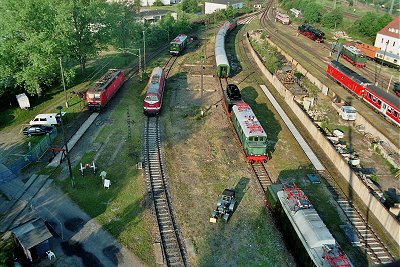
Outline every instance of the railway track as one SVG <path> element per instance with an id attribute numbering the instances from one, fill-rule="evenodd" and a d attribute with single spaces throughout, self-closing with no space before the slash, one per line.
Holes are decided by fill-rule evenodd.
<path id="1" fill-rule="evenodd" d="M 144 138 L 145 148 L 145 171 L 147 175 L 147 181 L 149 194 L 153 201 L 153 209 L 155 213 L 159 230 L 159 236 L 165 262 L 167 266 L 187 266 L 186 254 L 184 248 L 183 240 L 177 225 L 170 198 L 166 179 L 166 175 L 162 159 L 158 117 L 147 117 L 147 122 L 145 128 L 145 134 Z"/>
<path id="2" fill-rule="evenodd" d="M 169 73 L 171 70 L 178 57 L 174 56 L 171 56 L 164 65 L 163 68 L 165 72 L 165 77 L 167 78 L 169 74 Z"/>
<path id="3" fill-rule="evenodd" d="M 333 174 L 327 170 L 322 174 L 325 178 L 326 184 L 333 197 L 348 219 L 354 228 L 360 240 L 360 245 L 375 265 L 393 262 L 395 259 L 389 250 L 375 232 L 369 224 L 367 219 L 362 214 L 343 190 L 336 181 Z M 242 43 L 243 44 L 238 46 L 239 48 L 238 52 L 244 57 L 241 63 L 246 65 L 246 69 L 251 73 L 259 73 L 253 66 L 251 57 L 248 53 L 245 48 L 243 37 L 239 37 L 241 38 L 238 43 Z M 264 173 L 262 169 L 263 166 L 255 166 L 252 164 L 253 169 L 257 177 L 264 192 L 267 186 L 272 182 L 269 177 L 265 177 L 266 171 Z M 254 80 L 260 85 L 264 82 L 260 79 L 261 75 L 253 75 Z M 271 0 L 266 6 L 271 6 Z M 262 16 L 266 15 L 265 11 Z M 238 34 L 238 36 L 242 36 L 244 35 Z"/>

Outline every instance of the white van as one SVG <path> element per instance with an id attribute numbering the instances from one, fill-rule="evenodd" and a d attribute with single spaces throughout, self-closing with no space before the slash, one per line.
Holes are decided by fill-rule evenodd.
<path id="1" fill-rule="evenodd" d="M 339 115 L 343 118 L 341 119 L 352 121 L 356 120 L 356 109 L 354 107 L 350 106 L 343 106 L 340 108 Z"/>
<path id="2" fill-rule="evenodd" d="M 45 126 L 59 125 L 61 121 L 60 120 L 60 114 L 58 113 L 52 113 L 48 114 L 38 114 L 34 119 L 30 121 L 30 125 L 47 125 Z M 65 113 L 65 112 L 61 114 L 64 115 Z"/>

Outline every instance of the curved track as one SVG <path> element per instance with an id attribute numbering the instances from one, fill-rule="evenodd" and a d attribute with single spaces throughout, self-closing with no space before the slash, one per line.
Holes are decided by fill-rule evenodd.
<path id="1" fill-rule="evenodd" d="M 161 150 L 160 134 L 159 127 L 158 117 L 147 117 L 147 123 L 145 127 L 145 168 L 147 176 L 148 189 L 153 201 L 155 215 L 156 215 L 163 255 L 167 266 L 187 266 L 186 256 L 182 239 L 180 235 L 173 211 L 170 197 L 168 191 L 168 187 L 166 179 L 166 175 L 162 159 Z"/>
<path id="2" fill-rule="evenodd" d="M 326 180 L 328 188 L 332 194 L 334 198 L 356 230 L 357 234 L 361 241 L 361 245 L 374 263 L 377 264 L 382 264 L 392 262 L 395 260 L 393 256 L 374 231 L 369 224 L 368 221 L 354 205 L 347 195 L 334 179 L 335 175 L 327 170 L 322 174 Z M 260 72 L 254 66 L 252 58 L 247 51 L 243 34 L 238 34 L 240 40 L 238 41 L 239 45 L 238 53 L 243 57 L 241 64 L 246 65 L 241 69 L 246 69 L 257 84 L 261 84 L 265 83 L 259 78 L 262 74 L 256 75 Z M 261 170 L 255 169 L 253 164 L 253 169 L 258 179 L 263 190 L 268 186 L 268 181 L 271 182 L 270 177 L 264 177 L 264 173 L 261 168 L 264 166 L 258 166 Z M 270 7 L 273 1 L 269 1 L 268 6 Z M 262 15 L 263 18 L 267 12 L 264 12 Z M 263 187 L 263 182 L 267 186 Z M 266 169 L 265 172 L 268 176 Z"/>
<path id="3" fill-rule="evenodd" d="M 278 29 L 274 20 L 270 7 L 272 6 L 273 0 L 267 2 L 267 6 L 261 16 L 260 21 L 261 26 L 267 31 L 272 41 L 278 45 L 282 44 L 291 51 L 290 54 L 295 54 L 296 61 L 305 62 L 308 66 L 304 66 L 309 72 L 320 77 L 326 77 L 326 65 L 330 60 L 329 58 L 319 55 L 315 52 L 316 46 L 327 51 L 325 52 L 329 54 L 330 48 L 326 47 L 324 43 L 315 43 L 308 39 L 307 37 L 300 35 L 296 37 L 286 34 L 282 34 Z M 360 99 L 355 105 L 357 109 L 370 124 L 375 126 L 379 132 L 380 132 L 389 140 L 395 145 L 397 142 L 396 136 L 398 136 L 397 130 L 397 126 L 392 123 L 381 114 L 371 107 L 371 106 Z M 341 86 L 339 87 L 342 88 L 338 94 L 343 99 L 352 96 L 357 99 L 354 94 Z M 332 79 L 326 85 L 329 87 L 338 83 Z M 306 46 L 307 43 L 312 44 L 312 47 Z M 312 62 L 312 64 L 308 64 L 308 62 Z"/>

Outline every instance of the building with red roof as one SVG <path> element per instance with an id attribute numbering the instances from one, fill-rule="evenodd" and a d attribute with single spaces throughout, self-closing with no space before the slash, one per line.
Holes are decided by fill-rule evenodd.
<path id="1" fill-rule="evenodd" d="M 385 61 L 392 63 L 398 67 L 400 62 L 400 57 L 399 53 L 400 49 L 400 16 L 398 16 L 377 33 L 374 46 L 380 49 L 377 53 L 377 58 L 382 59 Z"/>

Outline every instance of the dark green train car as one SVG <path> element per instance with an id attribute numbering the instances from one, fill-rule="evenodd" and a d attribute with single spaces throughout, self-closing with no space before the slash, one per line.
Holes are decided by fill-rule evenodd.
<path id="1" fill-rule="evenodd" d="M 257 119 L 249 105 L 243 102 L 240 102 L 233 106 L 232 109 L 231 118 L 236 131 L 239 138 L 243 147 L 243 149 L 249 162 L 266 162 L 268 158 L 267 155 L 267 135 L 263 129 L 260 123 Z"/>
<path id="2" fill-rule="evenodd" d="M 170 49 L 169 51 L 171 55 L 179 56 L 182 52 L 186 47 L 188 43 L 188 36 L 184 34 L 180 34 L 170 42 Z"/>

